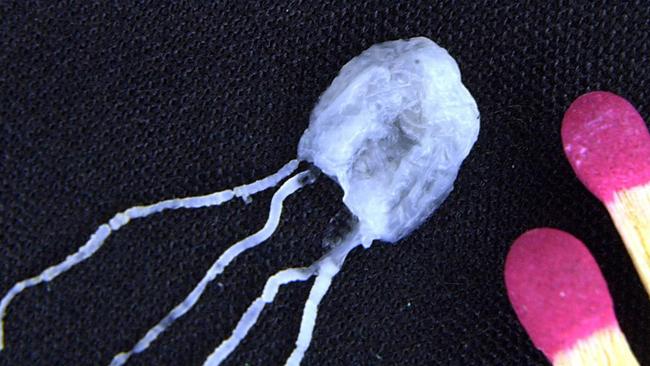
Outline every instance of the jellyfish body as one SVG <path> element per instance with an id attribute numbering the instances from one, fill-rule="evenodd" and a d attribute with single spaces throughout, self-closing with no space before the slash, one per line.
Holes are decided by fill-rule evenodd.
<path id="1" fill-rule="evenodd" d="M 479 128 L 479 113 L 475 102 L 461 82 L 458 66 L 449 54 L 429 39 L 418 37 L 407 40 L 390 41 L 373 46 L 347 63 L 320 99 L 312 113 L 309 126 L 300 140 L 297 160 L 290 161 L 276 173 L 253 183 L 204 196 L 167 200 L 147 206 L 136 206 L 117 214 L 107 223 L 100 226 L 87 242 L 75 253 L 35 277 L 16 283 L 0 301 L 0 350 L 4 347 L 2 321 L 11 300 L 25 289 L 51 280 L 86 259 L 99 250 L 108 236 L 132 220 L 170 209 L 214 206 L 237 197 L 245 199 L 254 194 L 284 182 L 273 196 L 266 224 L 259 231 L 229 247 L 209 269 L 190 294 L 147 332 L 131 349 L 116 355 L 111 362 L 112 366 L 122 365 L 134 354 L 143 351 L 176 320 L 192 308 L 207 287 L 239 254 L 258 245 L 270 237 L 278 225 L 284 199 L 315 179 L 315 175 L 308 170 L 287 178 L 297 169 L 299 160 L 310 162 L 338 183 L 344 191 L 343 201 L 355 218 L 350 230 L 325 255 L 308 267 L 285 269 L 270 277 L 259 296 L 244 313 L 229 338 L 223 341 L 205 361 L 204 365 L 218 365 L 231 354 L 256 322 L 265 305 L 272 303 L 281 285 L 316 277 L 305 304 L 295 347 L 285 364 L 299 365 L 311 341 L 319 304 L 350 251 L 360 245 L 368 247 L 376 240 L 395 242 L 407 235 L 422 223 L 440 204 L 450 192 L 461 164 L 477 139 Z"/>
<path id="2" fill-rule="evenodd" d="M 475 101 L 462 83 L 457 63 L 446 51 L 427 38 L 418 37 L 408 40 L 397 40 L 374 45 L 346 64 L 314 108 L 309 126 L 299 142 L 299 158 L 313 163 L 329 176 L 336 180 L 344 191 L 343 202 L 358 219 L 364 242 L 368 243 L 376 239 L 395 243 L 422 223 L 449 194 L 460 166 L 476 140 L 479 132 L 479 114 Z"/>

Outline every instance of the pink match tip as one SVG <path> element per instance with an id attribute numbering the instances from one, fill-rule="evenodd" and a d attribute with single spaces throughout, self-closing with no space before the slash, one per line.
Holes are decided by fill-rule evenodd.
<path id="1" fill-rule="evenodd" d="M 613 309 L 613 304 L 605 281 L 594 259 L 582 242 L 566 232 L 550 228 L 541 228 L 528 231 L 515 240 L 506 259 L 505 268 L 505 283 L 510 301 L 520 321 L 534 343 L 551 361 L 558 352 L 571 349 L 578 340 L 589 338 L 595 331 L 618 325 Z"/>
<path id="2" fill-rule="evenodd" d="M 605 203 L 610 202 L 615 192 L 650 183 L 650 134 L 644 121 L 637 111 L 627 100 L 610 92 L 598 91 L 582 95 L 573 102 L 564 115 L 561 132 L 565 153 L 577 176 L 590 191 Z"/>

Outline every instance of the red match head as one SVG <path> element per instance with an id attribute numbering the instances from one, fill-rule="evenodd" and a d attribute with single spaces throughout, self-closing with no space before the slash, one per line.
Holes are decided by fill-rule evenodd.
<path id="1" fill-rule="evenodd" d="M 570 350 L 578 340 L 589 338 L 596 331 L 618 325 L 613 309 L 612 301 L 605 281 L 595 261 L 583 243 L 568 233 L 556 229 L 542 228 L 528 231 L 519 237 L 512 246 L 505 262 L 505 282 L 510 301 L 520 321 L 535 345 L 551 360 L 560 351 Z"/>
<path id="2" fill-rule="evenodd" d="M 570 106 L 563 118 L 561 134 L 566 155 L 578 177 L 588 189 L 602 201 L 606 203 L 610 202 L 615 192 L 650 183 L 650 136 L 647 126 L 635 108 L 626 100 L 610 92 L 597 91 L 585 94 L 576 99 Z"/>

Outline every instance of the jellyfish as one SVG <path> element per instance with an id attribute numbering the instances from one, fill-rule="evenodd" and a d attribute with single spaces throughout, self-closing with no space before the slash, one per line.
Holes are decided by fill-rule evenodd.
<path id="1" fill-rule="evenodd" d="M 476 103 L 462 82 L 459 68 L 448 52 L 424 36 L 409 39 L 383 42 L 372 46 L 344 65 L 330 86 L 321 96 L 311 114 L 308 127 L 299 141 L 297 159 L 288 162 L 274 174 L 251 183 L 208 195 L 171 199 L 144 206 L 136 206 L 116 214 L 106 223 L 99 226 L 86 243 L 74 253 L 35 276 L 16 283 L 0 301 L 0 350 L 4 347 L 3 320 L 11 300 L 25 289 L 50 281 L 96 253 L 110 235 L 131 221 L 169 210 L 215 206 L 237 198 L 247 201 L 254 194 L 280 185 L 272 197 L 267 220 L 261 229 L 231 246 L 222 253 L 191 292 L 129 349 L 115 355 L 110 366 L 124 365 L 132 355 L 145 351 L 153 341 L 195 305 L 207 287 L 238 255 L 266 241 L 277 228 L 285 199 L 323 175 L 335 181 L 343 191 L 343 201 L 352 218 L 346 225 L 347 231 L 330 245 L 326 254 L 309 266 L 284 269 L 269 277 L 260 294 L 245 311 L 229 337 L 221 342 L 204 362 L 206 366 L 219 365 L 233 352 L 255 324 L 265 306 L 272 303 L 281 286 L 298 281 L 314 280 L 304 307 L 294 348 L 285 365 L 299 365 L 310 344 L 317 317 L 318 307 L 351 250 L 360 246 L 367 249 L 375 242 L 396 243 L 421 225 L 445 199 L 451 191 L 462 162 L 466 158 L 478 136 L 480 121 Z M 301 162 L 306 162 L 310 168 L 295 174 Z"/>

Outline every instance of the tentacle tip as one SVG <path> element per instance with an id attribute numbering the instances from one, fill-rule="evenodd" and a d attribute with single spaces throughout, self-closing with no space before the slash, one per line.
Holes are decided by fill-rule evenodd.
<path id="1" fill-rule="evenodd" d="M 127 353 L 123 352 L 118 354 L 111 360 L 110 366 L 120 366 L 124 364 L 128 358 L 129 355 Z"/>

